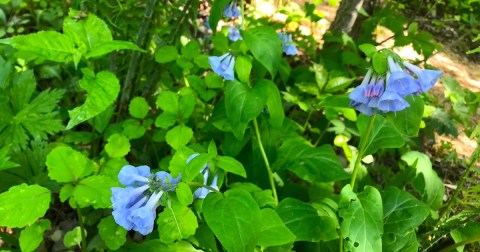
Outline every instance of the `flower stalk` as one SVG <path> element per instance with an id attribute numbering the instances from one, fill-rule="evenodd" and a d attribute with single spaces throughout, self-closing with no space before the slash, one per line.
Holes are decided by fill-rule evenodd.
<path id="1" fill-rule="evenodd" d="M 367 142 L 370 136 L 371 132 L 372 131 L 375 119 L 375 114 L 373 114 L 370 118 L 369 124 L 368 125 L 366 131 L 363 136 L 363 141 L 361 141 L 359 151 L 357 156 L 355 162 L 352 174 L 352 176 L 350 184 L 353 191 L 354 185 L 355 187 L 356 178 L 360 164 L 360 162 L 363 158 L 364 154 L 366 150 Z"/>

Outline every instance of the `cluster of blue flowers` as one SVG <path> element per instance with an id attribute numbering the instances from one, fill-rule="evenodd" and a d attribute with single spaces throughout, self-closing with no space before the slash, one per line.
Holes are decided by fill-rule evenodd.
<path id="1" fill-rule="evenodd" d="M 372 115 L 378 111 L 386 113 L 400 111 L 410 106 L 404 98 L 410 95 L 416 95 L 428 91 L 437 81 L 442 75 L 442 71 L 432 70 L 424 70 L 405 61 L 401 63 L 403 67 L 390 56 L 387 58 L 388 64 L 388 70 L 385 76 L 375 74 L 373 70 L 369 69 L 361 84 L 354 89 L 349 95 L 351 101 L 350 105 L 360 112 L 366 115 Z"/>
<path id="2" fill-rule="evenodd" d="M 174 191 L 181 180 L 181 175 L 174 179 L 168 172 L 162 171 L 152 174 L 149 166 L 142 166 L 136 167 L 129 165 L 125 165 L 120 171 L 118 175 L 119 182 L 126 187 L 111 187 L 112 195 L 111 199 L 113 210 L 112 214 L 116 223 L 129 231 L 134 230 L 145 236 L 153 231 L 154 223 L 156 216 L 156 209 L 160 204 L 160 199 L 164 195 Z M 194 199 L 204 199 L 211 190 L 200 186 L 194 193 Z M 204 179 L 204 185 L 207 185 L 209 173 L 209 168 L 206 164 L 202 169 L 201 174 Z M 218 191 L 218 174 L 216 174 L 210 186 Z M 189 162 L 200 154 L 193 154 L 188 158 L 187 163 Z"/>
<path id="3" fill-rule="evenodd" d="M 235 58 L 233 57 L 231 51 L 220 56 L 210 56 L 208 60 L 214 72 L 222 77 L 226 80 L 234 80 L 234 72 Z M 278 32 L 282 45 L 282 49 L 285 54 L 290 55 L 297 55 L 297 49 L 294 44 L 292 39 L 292 35 L 286 32 Z M 239 17 L 241 13 L 234 1 L 226 4 L 223 10 L 223 16 L 232 19 Z M 233 24 L 228 29 L 229 33 L 228 38 L 233 42 L 243 39 L 240 33 L 240 29 L 237 25 Z"/>

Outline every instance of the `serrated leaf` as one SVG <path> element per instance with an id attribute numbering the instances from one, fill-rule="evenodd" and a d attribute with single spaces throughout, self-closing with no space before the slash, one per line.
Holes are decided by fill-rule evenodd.
<path id="1" fill-rule="evenodd" d="M 361 252 L 382 251 L 383 218 L 383 212 L 382 201 L 379 191 L 373 187 L 367 185 L 362 193 L 356 194 L 352 191 L 351 187 L 348 183 L 342 190 L 340 196 L 341 196 L 339 204 L 339 216 L 343 219 L 341 223 L 341 233 L 344 244 L 345 251 L 356 251 Z"/>
<path id="2" fill-rule="evenodd" d="M 108 142 L 105 146 L 105 150 L 111 158 L 118 158 L 122 157 L 126 155 L 130 152 L 130 148 L 131 146 L 128 138 L 125 136 L 121 134 L 113 134 L 108 138 Z"/>
<path id="3" fill-rule="evenodd" d="M 51 198 L 50 191 L 46 188 L 36 185 L 21 184 L 16 186 L 11 187 L 8 191 L 0 194 L 0 226 L 12 228 L 19 228 L 33 223 L 38 219 L 44 216 L 50 205 Z"/>
<path id="4" fill-rule="evenodd" d="M 261 219 L 261 213 L 259 208 L 255 201 L 249 193 L 240 189 L 233 189 L 226 192 L 225 196 L 215 193 L 208 194 L 203 203 L 203 212 L 206 222 L 220 241 L 227 251 L 231 252 L 244 251 L 254 251 L 255 246 L 258 238 L 258 224 Z"/>
<path id="5" fill-rule="evenodd" d="M 306 241 L 313 242 L 326 241 L 338 238 L 335 222 L 330 217 L 324 216 L 319 216 L 318 212 L 312 205 L 293 198 L 286 198 L 281 201 L 276 209 L 276 211 L 280 217 L 289 229 L 296 237 L 295 241 Z"/>
<path id="6" fill-rule="evenodd" d="M 111 192 L 111 188 L 118 185 L 118 182 L 110 178 L 110 177 L 98 175 L 99 176 L 91 176 L 81 180 L 75 187 L 71 197 L 75 200 L 79 208 L 83 208 L 89 206 L 91 206 L 96 209 L 101 208 L 108 208 L 112 205 L 110 199 L 112 195 Z"/>
<path id="7" fill-rule="evenodd" d="M 73 61 L 74 55 L 78 53 L 75 47 L 73 40 L 68 36 L 55 31 L 41 31 L 36 33 L 32 33 L 27 35 L 20 35 L 10 38 L 7 40 L 0 41 L 0 43 L 8 44 L 17 49 L 23 58 L 28 60 L 39 59 L 65 63 Z"/>
<path id="8" fill-rule="evenodd" d="M 39 245 L 40 245 L 43 240 L 43 235 L 46 230 L 50 229 L 51 225 L 51 224 L 50 220 L 46 219 L 47 220 L 41 220 L 34 224 L 30 226 L 28 226 L 23 230 L 21 231 L 20 235 L 19 240 L 21 251 L 28 252 L 35 251 Z"/>
<path id="9" fill-rule="evenodd" d="M 115 250 L 121 247 L 125 244 L 127 231 L 122 227 L 115 222 L 113 216 L 109 216 L 102 219 L 98 225 L 99 234 L 102 239 L 107 247 L 112 250 Z"/>
<path id="10" fill-rule="evenodd" d="M 193 136 L 193 130 L 189 127 L 183 124 L 181 124 L 169 130 L 166 135 L 166 141 L 173 149 L 177 149 L 186 145 L 189 143 Z"/>
<path id="11" fill-rule="evenodd" d="M 275 76 L 278 70 L 282 52 L 281 46 L 281 42 L 279 37 L 273 28 L 268 26 L 261 26 L 259 27 L 251 28 L 247 30 L 242 30 L 240 31 L 244 41 L 252 53 L 255 58 L 269 71 L 272 76 Z"/>
<path id="12" fill-rule="evenodd" d="M 47 155 L 46 162 L 49 177 L 53 180 L 61 183 L 74 182 L 81 178 L 85 177 L 92 173 L 95 169 L 95 163 L 86 157 L 81 153 L 69 147 L 60 146 L 54 149 Z"/>
<path id="13" fill-rule="evenodd" d="M 155 57 L 155 61 L 159 63 L 166 63 L 171 62 L 176 60 L 178 56 L 178 53 L 176 47 L 167 45 L 159 48 L 156 52 L 154 56 Z"/>
<path id="14" fill-rule="evenodd" d="M 120 89 L 119 81 L 113 73 L 107 71 L 103 71 L 96 74 L 89 68 L 83 68 L 82 71 L 84 76 L 80 82 L 80 87 L 87 91 L 88 95 L 84 104 L 69 111 L 70 120 L 67 126 L 68 130 L 79 124 L 89 119 L 90 119 L 104 111 L 115 101 L 119 93 Z"/>
<path id="15" fill-rule="evenodd" d="M 246 173 L 245 169 L 241 163 L 235 159 L 231 157 L 225 156 L 218 156 L 216 159 L 216 165 L 220 168 L 227 172 L 233 173 L 243 177 L 246 178 Z"/>
<path id="16" fill-rule="evenodd" d="M 274 210 L 269 208 L 264 208 L 266 209 L 261 209 L 261 218 L 262 222 L 259 236 L 257 244 L 258 245 L 266 247 L 272 246 L 276 246 L 290 243 L 295 241 L 296 236 L 287 228 L 282 220 Z"/>
<path id="17" fill-rule="evenodd" d="M 164 209 L 164 211 L 159 214 L 157 219 L 158 229 L 160 236 L 160 240 L 164 243 L 169 244 L 179 240 L 185 239 L 195 234 L 195 232 L 198 226 L 197 218 L 191 209 L 185 206 L 178 204 L 172 204 L 172 208 L 168 207 Z"/>
<path id="18" fill-rule="evenodd" d="M 17 167 L 20 165 L 18 164 L 13 162 L 9 160 L 11 158 L 8 156 L 9 150 L 10 152 L 9 148 L 5 147 L 1 148 L 0 149 L 0 171 L 12 168 Z"/>

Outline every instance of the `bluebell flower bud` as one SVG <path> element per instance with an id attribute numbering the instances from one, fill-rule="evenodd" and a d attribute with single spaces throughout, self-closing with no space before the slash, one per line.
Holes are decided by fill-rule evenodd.
<path id="1" fill-rule="evenodd" d="M 225 5 L 224 9 L 223 10 L 223 16 L 224 16 L 231 19 L 234 18 L 239 17 L 241 13 L 240 14 L 240 10 L 239 10 L 234 2 L 230 2 L 229 4 Z"/>
<path id="2" fill-rule="evenodd" d="M 209 56 L 208 61 L 211 66 L 213 71 L 224 78 L 226 80 L 234 80 L 234 72 L 235 58 L 229 53 L 227 53 L 221 56 Z"/>
<path id="3" fill-rule="evenodd" d="M 282 45 L 282 50 L 285 54 L 290 55 L 295 55 L 299 52 L 298 51 L 294 44 L 293 45 L 292 35 L 286 32 L 279 32 L 278 34 L 280 38 Z"/>
<path id="4" fill-rule="evenodd" d="M 235 42 L 236 41 L 241 40 L 243 39 L 240 33 L 238 28 L 235 26 L 230 26 L 229 29 L 229 33 L 228 37 L 231 41 Z"/>

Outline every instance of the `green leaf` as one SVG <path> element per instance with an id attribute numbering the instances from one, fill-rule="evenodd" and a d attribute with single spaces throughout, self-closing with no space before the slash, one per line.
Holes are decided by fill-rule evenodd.
<path id="1" fill-rule="evenodd" d="M 39 59 L 65 63 L 72 61 L 75 54 L 79 53 L 76 49 L 73 40 L 68 36 L 55 31 L 41 31 L 36 33 L 32 33 L 27 35 L 19 35 L 5 40 L 1 40 L 0 43 L 8 44 L 10 45 L 19 51 L 21 57 L 27 60 Z"/>
<path id="2" fill-rule="evenodd" d="M 180 95 L 178 103 L 179 108 L 178 113 L 181 119 L 185 119 L 189 118 L 191 114 L 192 114 L 195 107 L 196 99 L 194 92 L 191 88 L 187 87 L 183 88 L 179 91 Z"/>
<path id="3" fill-rule="evenodd" d="M 176 47 L 167 45 L 159 48 L 156 52 L 154 58 L 155 56 L 155 61 L 159 63 L 166 63 L 171 62 L 176 60 L 178 56 L 178 53 Z"/>
<path id="4" fill-rule="evenodd" d="M 203 203 L 203 212 L 206 223 L 207 223 L 226 250 L 230 252 L 245 251 L 253 251 L 257 242 L 259 230 L 258 229 L 258 224 L 261 220 L 261 211 L 249 192 L 239 189 L 233 189 L 225 192 L 225 197 L 217 193 L 212 193 L 208 194 Z"/>
<path id="5" fill-rule="evenodd" d="M 313 242 L 326 241 L 338 238 L 335 222 L 333 219 L 327 216 L 319 216 L 318 212 L 312 205 L 293 198 L 286 198 L 281 201 L 276 209 L 276 211 L 288 228 L 296 237 L 296 241 L 306 241 Z"/>
<path id="6" fill-rule="evenodd" d="M 140 251 L 151 252 L 155 252 L 159 251 L 164 252 L 204 252 L 201 250 L 196 250 L 190 242 L 184 241 L 179 241 L 175 243 L 166 245 L 158 239 L 150 239 L 139 243 L 131 242 L 126 244 L 125 246 L 120 248 L 117 252 L 135 252 Z"/>
<path id="7" fill-rule="evenodd" d="M 181 49 L 182 56 L 184 56 L 189 59 L 193 59 L 199 56 L 200 54 L 200 47 L 199 43 L 195 40 L 190 40 L 186 45 L 181 48 Z"/>
<path id="8" fill-rule="evenodd" d="M 355 79 L 356 78 L 349 78 L 342 76 L 338 76 L 340 77 L 330 78 L 324 90 L 324 92 L 329 93 L 333 93 L 342 90 L 346 89 Z"/>
<path id="9" fill-rule="evenodd" d="M 81 180 L 75 187 L 71 199 L 76 201 L 78 207 L 83 208 L 89 206 L 91 206 L 96 209 L 101 208 L 107 208 L 111 207 L 111 203 L 110 199 L 112 195 L 111 192 L 111 188 L 118 185 L 117 181 L 114 180 L 106 176 L 99 175 L 97 176 L 91 176 Z"/>
<path id="10" fill-rule="evenodd" d="M 321 102 L 317 105 L 317 109 L 324 108 L 351 108 L 350 103 L 350 99 L 347 94 L 344 94 L 340 95 L 335 95 L 329 96 L 321 100 Z"/>
<path id="11" fill-rule="evenodd" d="M 178 204 L 172 204 L 172 208 L 168 207 L 164 209 L 164 211 L 159 214 L 157 219 L 158 229 L 160 236 L 160 240 L 164 243 L 169 244 L 179 240 L 185 239 L 195 234 L 195 232 L 198 226 L 197 218 L 191 209 L 185 206 Z"/>
<path id="12" fill-rule="evenodd" d="M 224 6 L 230 2 L 229 0 L 216 0 L 214 1 L 213 2 L 212 7 L 210 11 L 210 15 L 208 20 L 210 28 L 211 28 L 214 34 L 216 33 L 217 29 L 217 25 L 219 21 L 222 17 L 223 16 L 223 12 Z"/>
<path id="13" fill-rule="evenodd" d="M 67 247 L 80 246 L 82 238 L 81 233 L 81 228 L 78 226 L 73 229 L 69 231 L 66 233 L 65 234 L 63 241 L 64 246 Z M 83 231 L 86 232 L 86 230 Z"/>
<path id="14" fill-rule="evenodd" d="M 89 12 L 85 18 L 77 18 L 78 16 L 86 14 L 76 10 L 71 9 L 69 12 L 69 17 L 65 18 L 63 24 L 63 30 L 64 34 L 71 38 L 78 46 L 82 50 L 89 51 L 96 46 L 107 42 L 112 41 L 112 35 L 108 26 L 105 22 L 93 14 Z"/>
<path id="15" fill-rule="evenodd" d="M 382 75 L 386 73 L 388 64 L 387 63 L 387 56 L 385 53 L 381 52 L 376 52 L 373 56 L 372 60 L 373 62 L 373 67 L 376 73 L 380 75 Z"/>
<path id="16" fill-rule="evenodd" d="M 456 244 L 461 243 L 461 242 L 473 239 L 478 239 L 478 235 L 480 234 L 480 223 L 471 221 L 466 224 L 466 225 L 456 229 L 451 232 L 451 235 Z M 464 251 L 464 246 L 457 247 L 457 251 Z"/>
<path id="17" fill-rule="evenodd" d="M 404 145 L 404 140 L 401 135 L 390 122 L 380 115 L 376 115 L 374 119 L 373 127 L 368 139 L 364 138 L 369 122 L 372 119 L 362 114 L 358 118 L 357 123 L 357 127 L 359 130 L 361 138 L 361 142 L 366 141 L 365 150 L 364 156 L 374 153 L 381 148 L 396 148 L 400 147 Z"/>
<path id="18" fill-rule="evenodd" d="M 171 114 L 177 114 L 179 109 L 179 103 L 178 105 L 179 96 L 178 94 L 170 91 L 163 91 L 159 93 L 159 94 L 156 101 L 157 107 L 161 108 L 162 110 Z"/>
<path id="19" fill-rule="evenodd" d="M 240 55 L 235 58 L 235 71 L 240 81 L 244 83 L 249 83 L 250 75 L 252 67 L 252 61 L 250 57 L 244 55 Z"/>
<path id="20" fill-rule="evenodd" d="M 394 112 L 388 113 L 388 119 L 395 127 L 400 133 L 407 137 L 412 137 L 417 136 L 419 131 L 424 109 L 424 104 L 423 99 L 414 95 L 412 95 L 405 98 L 410 105 L 410 107 L 398 112 Z"/>
<path id="21" fill-rule="evenodd" d="M 1 90 L 7 87 L 9 83 L 11 74 L 13 69 L 13 64 L 0 56 L 0 69 L 2 69 L 2 71 L 0 73 L 0 90 Z"/>
<path id="22" fill-rule="evenodd" d="M 371 44 L 366 43 L 361 45 L 360 44 L 359 48 L 367 57 L 372 58 L 377 51 L 376 47 L 375 46 Z"/>
<path id="23" fill-rule="evenodd" d="M 166 134 L 166 141 L 173 149 L 177 149 L 186 145 L 189 143 L 193 136 L 193 130 L 189 127 L 185 125 L 181 124 L 169 130 Z"/>
<path id="24" fill-rule="evenodd" d="M 42 243 L 43 239 L 43 235 L 46 230 L 50 229 L 51 225 L 51 224 L 50 220 L 46 219 L 47 220 L 41 220 L 31 225 L 26 227 L 25 229 L 21 231 L 20 235 L 19 240 L 21 251 L 28 252 L 35 251 L 40 244 Z"/>
<path id="25" fill-rule="evenodd" d="M 109 216 L 102 219 L 98 225 L 98 231 L 100 236 L 105 243 L 108 248 L 112 250 L 115 250 L 121 247 L 125 244 L 127 231 L 122 227 L 115 222 L 113 216 Z"/>
<path id="26" fill-rule="evenodd" d="M 8 156 L 9 150 L 10 152 L 9 148 L 5 147 L 4 148 L 0 148 L 0 171 L 12 168 L 17 167 L 20 165 L 18 164 L 13 162 L 9 160 L 11 158 Z"/>
<path id="27" fill-rule="evenodd" d="M 52 150 L 47 156 L 46 161 L 46 165 L 48 170 L 48 174 L 51 179 L 56 181 L 62 183 L 74 182 L 81 178 L 88 176 L 96 170 L 95 163 L 86 157 L 81 153 L 69 147 L 60 146 Z"/>
<path id="28" fill-rule="evenodd" d="M 241 163 L 235 159 L 231 157 L 225 156 L 218 156 L 216 159 L 216 165 L 220 168 L 227 172 L 233 173 L 243 177 L 246 178 L 246 173 L 245 169 Z"/>
<path id="29" fill-rule="evenodd" d="M 382 238 L 382 242 L 384 250 L 389 251 L 399 251 L 410 243 L 410 239 L 409 233 L 415 233 L 415 229 L 425 220 L 430 213 L 429 207 L 414 197 L 409 193 L 401 190 L 395 187 L 389 187 L 383 192 L 382 197 L 384 208 L 384 234 Z M 403 246 L 398 246 L 399 243 L 404 244 Z"/>
<path id="30" fill-rule="evenodd" d="M 259 115 L 264 109 L 268 96 L 268 88 L 264 82 L 260 82 L 252 88 L 247 87 L 246 85 L 237 81 L 231 81 L 226 85 L 225 96 L 225 106 L 228 119 L 233 128 L 233 132 L 237 139 L 242 139 L 248 123 Z"/>
<path id="31" fill-rule="evenodd" d="M 410 166 L 416 168 L 416 176 L 413 182 L 415 188 L 422 196 L 422 201 L 426 203 L 434 210 L 436 210 L 440 208 L 442 204 L 445 191 L 444 185 L 442 180 L 432 168 L 432 164 L 429 158 L 426 154 L 415 151 L 410 151 L 402 155 L 401 159 L 406 162 Z"/>
<path id="32" fill-rule="evenodd" d="M 89 68 L 83 68 L 82 71 L 84 75 L 80 83 L 80 87 L 88 92 L 87 98 L 84 104 L 69 111 L 70 120 L 66 129 L 70 129 L 82 122 L 92 118 L 104 111 L 115 101 L 119 93 L 120 89 L 119 81 L 113 73 L 106 71 L 99 72 L 97 75 Z"/>
<path id="33" fill-rule="evenodd" d="M 266 102 L 270 117 L 269 122 L 275 127 L 282 127 L 285 116 L 283 105 L 281 98 L 280 93 L 276 85 L 270 80 L 267 80 L 263 79 L 259 81 L 265 84 L 260 84 L 257 82 L 256 86 L 257 85 L 265 85 L 268 90 L 268 98 Z"/>
<path id="34" fill-rule="evenodd" d="M 16 186 L 11 187 L 8 191 L 0 194 L 0 226 L 12 228 L 23 227 L 33 223 L 38 219 L 44 216 L 50 205 L 51 198 L 50 191 L 46 188 L 36 185 L 21 184 Z"/>
<path id="35" fill-rule="evenodd" d="M 352 191 L 351 187 L 348 183 L 341 191 L 338 214 L 343 220 L 341 223 L 341 233 L 344 244 L 345 251 L 356 251 L 361 252 L 382 251 L 383 218 L 383 211 L 381 195 L 375 187 L 366 186 L 363 192 L 356 194 Z"/>
<path id="36" fill-rule="evenodd" d="M 135 97 L 130 101 L 129 108 L 129 112 L 131 116 L 137 118 L 141 119 L 145 118 L 148 113 L 149 109 L 149 107 L 148 103 L 145 98 L 141 97 Z"/>
<path id="37" fill-rule="evenodd" d="M 142 49 L 135 44 L 129 41 L 124 41 L 114 40 L 112 41 L 106 42 L 101 44 L 97 44 L 96 46 L 91 49 L 91 51 L 86 54 L 85 53 L 85 58 L 88 59 L 100 57 L 110 53 L 114 51 L 125 50 L 130 50 L 142 52 L 146 52 L 146 51 Z"/>
<path id="38" fill-rule="evenodd" d="M 252 53 L 255 58 L 269 71 L 272 76 L 275 76 L 278 70 L 282 52 L 281 47 L 281 42 L 279 37 L 273 28 L 268 26 L 261 27 L 257 27 L 246 30 L 242 30 L 240 31 L 244 41 Z"/>
<path id="39" fill-rule="evenodd" d="M 182 181 L 189 182 L 195 178 L 200 173 L 202 169 L 215 155 L 214 155 L 207 153 L 202 153 L 194 158 L 187 164 L 185 170 L 183 175 L 182 173 Z M 184 163 L 186 161 L 186 157 L 185 159 Z"/>
<path id="40" fill-rule="evenodd" d="M 349 178 L 351 176 L 345 172 L 342 165 L 340 163 L 337 156 L 330 145 L 324 145 L 317 148 L 313 147 L 308 143 L 305 140 L 297 138 L 298 139 L 289 139 L 284 142 L 278 151 L 278 159 L 272 166 L 275 170 L 287 169 L 293 172 L 302 179 L 312 183 L 337 181 Z"/>
<path id="41" fill-rule="evenodd" d="M 178 183 L 176 190 L 175 190 L 178 201 L 185 206 L 186 206 L 190 205 L 193 201 L 193 195 L 191 190 L 189 186 L 185 183 L 181 182 L 182 183 Z"/>
<path id="42" fill-rule="evenodd" d="M 130 152 L 130 148 L 131 146 L 128 138 L 125 136 L 121 134 L 113 134 L 108 138 L 108 142 L 105 146 L 105 150 L 110 157 L 113 158 L 118 158 L 122 157 L 126 155 Z"/>
<path id="43" fill-rule="evenodd" d="M 261 226 L 257 244 L 264 247 L 275 246 L 291 243 L 295 241 L 296 236 L 287 228 L 282 220 L 274 210 L 269 208 L 264 208 L 266 209 L 261 209 Z"/>

